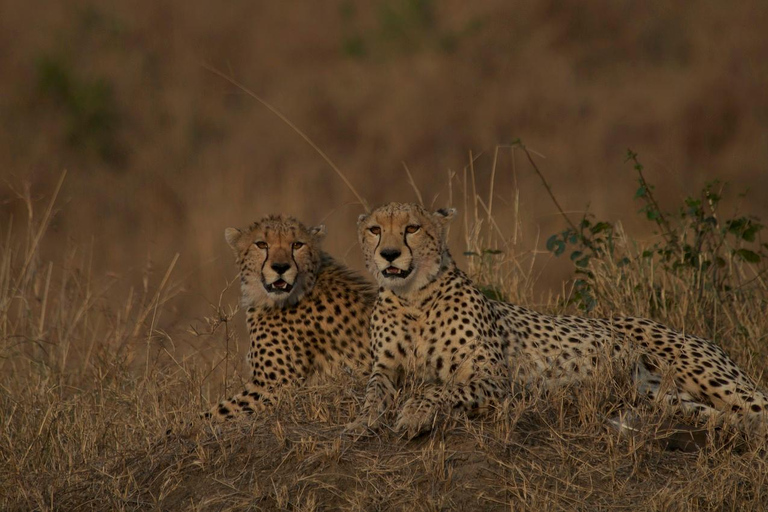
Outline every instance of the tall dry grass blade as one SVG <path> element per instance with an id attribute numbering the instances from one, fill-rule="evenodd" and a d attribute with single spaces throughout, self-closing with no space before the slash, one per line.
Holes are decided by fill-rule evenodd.
<path id="1" fill-rule="evenodd" d="M 167 283 L 174 268 L 181 254 L 176 253 L 172 261 L 168 267 L 152 301 L 147 305 L 137 318 L 135 326 L 132 332 L 133 337 L 137 336 L 144 322 L 149 314 L 155 307 L 155 303 L 158 302 L 162 292 Z"/>
<path id="2" fill-rule="evenodd" d="M 40 317 L 38 325 L 38 338 L 42 338 L 44 331 L 46 314 L 52 273 L 53 262 L 49 261 L 48 269 L 42 302 L 41 306 Z"/>
<path id="3" fill-rule="evenodd" d="M 488 232 L 488 239 L 486 242 L 486 248 L 491 248 L 492 244 L 493 232 L 494 230 L 503 245 L 508 251 L 510 247 L 509 243 L 503 233 L 495 218 L 490 215 L 490 205 L 486 205 L 482 198 L 477 197 L 478 202 L 483 210 L 487 213 L 487 224 L 489 227 Z"/>
<path id="4" fill-rule="evenodd" d="M 14 288 L 18 289 L 25 277 L 28 268 L 36 252 L 41 239 L 47 228 L 52 213 L 53 207 L 57 198 L 67 173 L 66 168 L 62 173 L 44 215 L 40 225 L 34 237 L 26 258 L 18 277 Z"/>
<path id="5" fill-rule="evenodd" d="M 491 174 L 489 187 L 487 211 L 487 222 L 489 226 L 492 222 L 492 216 L 494 194 L 494 190 L 498 158 L 499 150 L 499 146 L 496 146 L 493 159 L 491 170 Z M 490 231 L 489 234 L 489 238 L 486 243 L 487 247 L 491 248 L 491 244 Z M 495 220 L 493 222 L 495 225 Z"/>
<path id="6" fill-rule="evenodd" d="M 364 208 L 367 214 L 371 210 L 368 203 L 357 191 L 347 178 L 333 162 L 328 155 L 313 142 L 312 139 L 301 130 L 283 114 L 269 103 L 235 79 L 212 66 L 203 63 L 204 68 L 230 83 L 260 103 L 285 123 L 319 154 L 336 173 L 355 196 Z"/>
<path id="7" fill-rule="evenodd" d="M 472 191 L 473 208 L 474 218 L 474 229 L 478 229 L 480 221 L 479 216 L 477 200 L 478 199 L 476 179 L 475 168 L 474 169 L 475 157 L 474 159 L 471 150 L 469 155 L 470 159 L 469 167 L 471 179 Z"/>
<path id="8" fill-rule="evenodd" d="M 522 228 L 519 214 L 520 198 L 520 191 L 517 178 L 517 171 L 515 153 L 514 148 L 510 148 L 513 185 L 512 183 L 512 192 L 513 196 L 512 200 L 513 204 L 513 210 L 515 214 L 513 241 L 513 245 L 516 245 L 518 240 L 518 235 L 522 235 Z"/>
<path id="9" fill-rule="evenodd" d="M 418 199 L 420 205 L 424 207 L 424 203 L 422 195 L 418 187 L 415 182 L 411 173 L 406 163 L 403 160 L 402 164 L 408 178 L 408 182 L 414 191 Z"/>
<path id="10" fill-rule="evenodd" d="M 12 291 L 11 280 L 11 271 L 13 255 L 13 251 L 11 247 L 11 240 L 13 228 L 13 215 L 9 220 L 9 224 L 4 247 L 3 248 L 3 255 L 0 261 L 0 314 L 2 314 L 2 327 L 3 339 L 7 339 L 8 333 L 8 310 L 7 305 L 10 303 Z"/>

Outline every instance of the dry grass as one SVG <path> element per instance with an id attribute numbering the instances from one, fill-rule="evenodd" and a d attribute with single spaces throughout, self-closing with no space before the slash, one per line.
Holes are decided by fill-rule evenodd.
<path id="1" fill-rule="evenodd" d="M 193 419 L 206 404 L 240 386 L 227 368 L 239 365 L 236 309 L 219 300 L 210 318 L 161 321 L 180 287 L 172 277 L 175 258 L 155 284 L 147 277 L 142 288 L 117 301 L 105 292 L 111 284 L 95 279 L 89 271 L 90 249 L 73 248 L 48 263 L 39 257 L 56 196 L 38 218 L 29 194 L 21 196 L 29 215 L 24 235 L 5 233 L 0 264 L 0 509 L 9 510 L 581 510 L 768 510 L 768 459 L 760 442 L 731 431 L 711 432 L 711 444 L 698 453 L 663 451 L 654 431 L 669 414 L 661 409 L 637 403 L 621 368 L 611 369 L 576 389 L 547 394 L 532 390 L 482 418 L 445 417 L 432 433 L 408 442 L 386 428 L 376 435 L 357 438 L 344 434 L 344 426 L 360 410 L 364 382 L 347 375 L 284 393 L 274 408 L 256 417 L 217 426 L 199 425 L 166 437 L 165 428 Z M 686 282 L 637 266 L 620 280 L 614 264 L 608 259 L 595 266 L 601 299 L 597 314 L 649 314 L 654 299 L 643 291 L 654 281 L 669 300 L 656 318 L 715 338 L 753 375 L 760 375 L 766 361 L 765 289 L 757 286 L 750 301 L 722 304 L 708 297 L 692 299 Z M 503 238 L 494 220 L 491 197 L 478 195 L 471 165 L 450 178 L 449 196 L 466 211 L 462 231 L 467 251 L 482 255 L 469 258 L 476 278 L 519 303 L 530 304 L 535 277 L 530 270 L 537 253 L 523 250 L 516 232 Z M 621 437 L 606 426 L 606 418 L 618 410 L 636 408 L 650 419 L 645 430 L 636 437 Z M 560 313 L 562 301 L 555 297 L 541 308 Z M 626 236 L 619 242 L 625 251 L 637 250 Z M 482 253 L 496 247 L 500 253 Z"/>

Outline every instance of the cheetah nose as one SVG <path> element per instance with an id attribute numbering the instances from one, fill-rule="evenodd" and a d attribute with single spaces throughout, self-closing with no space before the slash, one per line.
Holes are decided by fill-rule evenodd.
<path id="1" fill-rule="evenodd" d="M 290 264 L 286 263 L 272 263 L 271 266 L 272 269 L 279 274 L 283 274 L 284 273 L 290 268 Z"/>
<path id="2" fill-rule="evenodd" d="M 385 249 L 380 251 L 380 255 L 389 262 L 392 262 L 401 255 L 401 251 L 396 249 Z"/>

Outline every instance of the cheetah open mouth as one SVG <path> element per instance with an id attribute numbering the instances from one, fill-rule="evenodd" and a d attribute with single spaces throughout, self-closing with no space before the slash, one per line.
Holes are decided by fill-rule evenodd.
<path id="1" fill-rule="evenodd" d="M 288 293 L 293 289 L 293 285 L 289 283 L 282 279 L 279 279 L 274 282 L 270 284 L 265 286 L 268 292 L 273 293 Z"/>
<path id="2" fill-rule="evenodd" d="M 407 276 L 411 273 L 410 269 L 405 270 L 392 266 L 390 266 L 383 270 L 382 274 L 386 277 L 402 278 L 401 279 L 408 277 Z"/>

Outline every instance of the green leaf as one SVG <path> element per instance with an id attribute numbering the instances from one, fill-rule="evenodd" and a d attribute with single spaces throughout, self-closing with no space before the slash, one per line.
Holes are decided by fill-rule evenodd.
<path id="1" fill-rule="evenodd" d="M 574 262 L 577 267 L 584 268 L 588 265 L 590 258 L 589 256 L 584 256 L 584 257 Z"/>
<path id="2" fill-rule="evenodd" d="M 570 258 L 573 262 L 574 261 L 582 256 L 583 252 L 581 251 L 575 251 L 571 253 Z"/>
<path id="3" fill-rule="evenodd" d="M 547 250 L 554 252 L 555 245 L 559 242 L 558 237 L 560 236 L 556 235 L 552 235 L 547 239 L 546 246 Z"/>
<path id="4" fill-rule="evenodd" d="M 742 248 L 736 251 L 736 255 L 737 255 L 745 261 L 752 263 L 759 263 L 761 259 L 758 254 L 750 250 Z"/>
<path id="5" fill-rule="evenodd" d="M 657 221 L 660 217 L 660 213 L 656 210 L 649 209 L 646 211 L 646 215 L 648 219 L 648 220 Z"/>
<path id="6" fill-rule="evenodd" d="M 597 234 L 606 230 L 612 229 L 612 225 L 610 223 L 606 222 L 598 222 L 590 230 L 592 234 Z"/>

